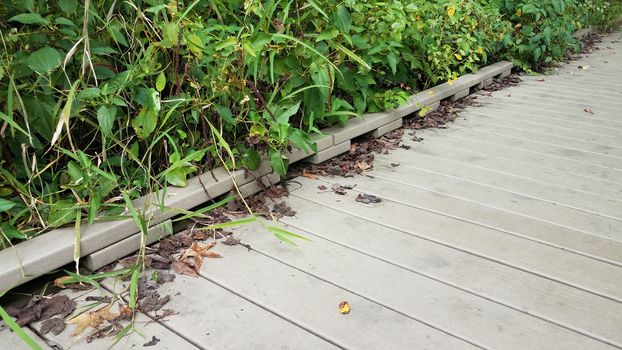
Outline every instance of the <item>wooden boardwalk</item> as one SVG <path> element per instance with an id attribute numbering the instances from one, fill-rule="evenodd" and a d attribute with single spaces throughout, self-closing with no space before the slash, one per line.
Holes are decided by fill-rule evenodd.
<path id="1" fill-rule="evenodd" d="M 153 335 L 162 340 L 154 349 L 314 349 L 335 348 L 360 349 L 622 349 L 622 83 L 622 41 L 617 34 L 605 37 L 600 50 L 559 70 L 557 75 L 524 78 L 522 85 L 493 93 L 491 97 L 479 97 L 482 107 L 469 107 L 450 128 L 416 132 L 424 141 L 416 142 L 406 133 L 404 143 L 412 147 L 377 156 L 373 172 L 352 178 L 299 178 L 292 182 L 288 202 L 298 215 L 280 220 L 283 227 L 312 241 L 297 241 L 298 249 L 281 243 L 259 226 L 243 226 L 234 232 L 253 248 L 219 245 L 214 249 L 226 258 L 207 260 L 198 279 L 179 275 L 174 283 L 164 284 L 160 293 L 174 295 L 167 307 L 180 313 L 161 321 L 140 323 L 146 339 L 134 333 L 117 344 L 117 349 L 139 348 Z M 357 185 L 344 196 L 317 189 L 320 184 L 330 188 L 333 183 Z M 383 198 L 381 203 L 365 205 L 354 200 L 361 192 Z M 103 349 L 110 340 L 99 340 L 90 344 L 76 344 L 72 349 Z M 340 315 L 337 305 L 346 300 L 352 307 L 350 314 Z M 65 348 L 72 342 L 68 334 L 53 339 Z"/>

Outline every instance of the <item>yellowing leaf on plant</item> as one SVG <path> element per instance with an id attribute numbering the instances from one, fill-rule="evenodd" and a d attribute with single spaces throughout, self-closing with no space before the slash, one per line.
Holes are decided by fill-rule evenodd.
<path id="1" fill-rule="evenodd" d="M 462 55 L 461 55 L 457 53 L 454 54 L 454 55 L 456 59 L 460 60 L 460 62 L 463 58 Z"/>
<path id="2" fill-rule="evenodd" d="M 54 284 L 56 287 L 64 289 L 66 284 L 75 282 L 73 277 L 69 276 L 63 276 L 65 277 L 61 277 L 54 280 Z M 71 281 L 73 282 L 68 282 Z"/>
<path id="3" fill-rule="evenodd" d="M 348 302 L 346 301 L 342 301 L 339 305 L 339 313 L 342 314 L 349 314 L 351 310 L 351 308 Z"/>
<path id="4" fill-rule="evenodd" d="M 453 7 L 449 7 L 447 10 L 447 14 L 449 17 L 453 17 L 455 13 L 456 9 Z"/>
<path id="5" fill-rule="evenodd" d="M 483 53 L 483 49 L 482 47 L 478 47 L 477 49 L 477 53 L 481 55 Z"/>
<path id="6" fill-rule="evenodd" d="M 521 17 L 522 15 L 522 8 L 521 10 L 520 8 L 516 10 L 516 16 Z"/>

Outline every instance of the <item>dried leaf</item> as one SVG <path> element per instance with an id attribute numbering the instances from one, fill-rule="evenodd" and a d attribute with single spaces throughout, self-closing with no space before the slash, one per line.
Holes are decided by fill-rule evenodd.
<path id="1" fill-rule="evenodd" d="M 112 305 L 112 303 L 103 307 L 96 311 L 83 313 L 66 322 L 68 324 L 75 324 L 76 328 L 72 334 L 75 336 L 80 334 L 86 329 L 90 327 L 95 329 L 101 325 L 104 321 L 108 320 L 112 320 L 120 316 L 118 314 L 114 314 L 110 312 Z"/>
<path id="2" fill-rule="evenodd" d="M 210 258 L 221 258 L 223 257 L 219 254 L 212 252 L 208 251 L 216 245 L 216 242 L 211 242 L 204 246 L 202 246 L 197 242 L 195 242 L 191 247 L 191 249 L 198 253 L 200 256 Z"/>
<path id="3" fill-rule="evenodd" d="M 50 332 L 51 332 L 55 335 L 59 335 L 65 328 L 65 323 L 61 318 L 55 317 L 54 317 L 43 322 L 40 329 L 40 334 L 45 335 Z"/>
<path id="4" fill-rule="evenodd" d="M 307 171 L 307 169 L 303 169 L 301 176 L 306 177 L 313 180 L 317 180 L 317 176 Z"/>
<path id="5" fill-rule="evenodd" d="M 143 344 L 143 347 L 147 347 L 154 346 L 161 340 L 159 339 L 154 336 L 151 337 L 153 338 L 149 341 Z"/>
<path id="6" fill-rule="evenodd" d="M 179 274 L 183 274 L 195 277 L 199 276 L 198 275 L 197 271 L 192 267 L 185 263 L 180 261 L 173 261 L 171 265 L 175 271 L 175 272 Z"/>
<path id="7" fill-rule="evenodd" d="M 594 114 L 593 110 L 589 108 L 585 108 L 584 110 L 585 112 L 590 114 Z"/>
<path id="8" fill-rule="evenodd" d="M 59 288 L 63 289 L 67 287 L 65 286 L 70 283 L 73 283 L 74 278 L 70 276 L 63 276 L 65 277 L 61 277 L 54 280 L 54 285 Z M 68 281 L 72 281 L 73 282 L 68 282 Z"/>
<path id="9" fill-rule="evenodd" d="M 343 315 L 348 314 L 350 313 L 351 309 L 351 308 L 348 302 L 346 301 L 342 301 L 339 305 L 339 313 Z"/>
<path id="10" fill-rule="evenodd" d="M 318 189 L 321 191 L 326 191 L 328 189 L 325 185 L 321 185 L 317 187 L 319 188 Z"/>
<path id="11" fill-rule="evenodd" d="M 367 194 L 359 194 L 354 201 L 366 204 L 376 203 L 380 203 L 382 200 L 382 199 L 376 196 Z"/>

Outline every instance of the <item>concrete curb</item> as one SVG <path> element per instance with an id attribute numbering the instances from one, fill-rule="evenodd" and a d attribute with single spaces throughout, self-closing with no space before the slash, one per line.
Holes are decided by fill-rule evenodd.
<path id="1" fill-rule="evenodd" d="M 372 113 L 350 120 L 344 128 L 335 127 L 324 130 L 322 135 L 312 137 L 318 149 L 318 154 L 308 154 L 301 150 L 294 148 L 286 154 L 291 164 L 309 157 L 311 162 L 321 162 L 350 150 L 350 139 L 369 133 L 381 135 L 398 127 L 403 117 L 410 115 L 426 107 L 435 107 L 441 100 L 465 97 L 465 91 L 481 83 L 509 73 L 512 68 L 512 63 L 503 61 L 481 68 L 476 74 L 465 74 L 452 82 L 444 83 L 411 96 L 407 103 L 395 109 L 379 113 Z M 278 177 L 274 174 L 268 162 L 264 162 L 259 170 L 252 172 L 252 176 L 246 176 L 246 171 L 235 171 L 230 174 L 223 168 L 218 168 L 190 179 L 186 188 L 169 187 L 165 190 L 147 195 L 134 201 L 134 206 L 142 212 L 152 227 L 177 215 L 180 209 L 189 210 L 230 191 L 234 182 L 239 186 L 242 194 L 249 195 L 261 189 L 254 179 L 269 180 L 274 183 Z M 64 227 L 52 231 L 4 250 L 0 252 L 0 293 L 72 262 L 74 253 L 75 231 L 74 227 Z M 116 250 L 127 252 L 128 247 L 136 247 L 134 242 L 140 230 L 131 218 L 124 220 L 96 222 L 89 226 L 83 225 L 80 234 L 80 247 L 81 257 L 92 256 L 85 259 L 85 263 L 94 267 L 117 255 Z"/>

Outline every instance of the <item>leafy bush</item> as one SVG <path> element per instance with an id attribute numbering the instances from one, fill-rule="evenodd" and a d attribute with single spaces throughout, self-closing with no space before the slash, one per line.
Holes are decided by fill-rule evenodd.
<path id="1" fill-rule="evenodd" d="M 415 91 L 453 79 L 501 57 L 510 57 L 525 67 L 553 62 L 578 45 L 571 36 L 573 28 L 597 22 L 605 26 L 615 13 L 614 6 L 600 12 L 600 0 L 516 0 L 456 0 L 334 1 L 330 0 L 282 1 L 237 0 L 227 1 L 136 0 L 132 1 L 94 0 L 80 1 L 8 0 L 0 8 L 0 34 L 2 62 L 0 66 L 0 188 L 1 244 L 5 245 L 80 219 L 115 218 L 124 210 L 125 201 L 170 184 L 183 187 L 191 174 L 218 166 L 256 169 L 264 155 L 281 175 L 289 167 L 285 151 L 292 145 L 309 151 L 314 148 L 309 136 L 327 125 L 342 124 L 360 113 L 396 107 Z M 579 17 L 580 10 L 592 15 Z"/>
<path id="2" fill-rule="evenodd" d="M 575 50 L 579 49 L 579 43 L 572 35 L 576 28 L 576 24 L 567 8 L 572 4 L 572 0 L 499 0 L 499 6 L 502 14 L 512 22 L 514 29 L 513 33 L 504 37 L 504 43 L 508 48 L 508 55 L 513 58 L 515 63 L 524 68 L 545 64 L 549 64 L 564 58 L 568 50 Z"/>

